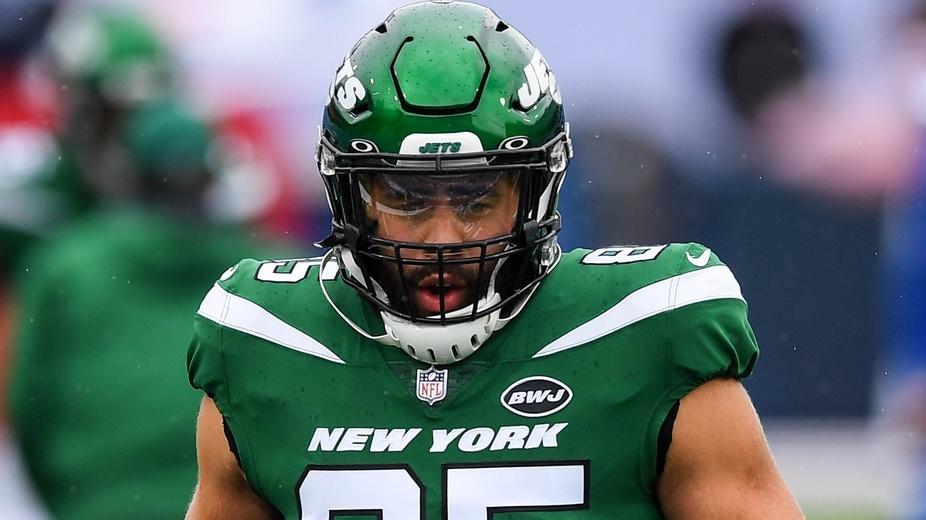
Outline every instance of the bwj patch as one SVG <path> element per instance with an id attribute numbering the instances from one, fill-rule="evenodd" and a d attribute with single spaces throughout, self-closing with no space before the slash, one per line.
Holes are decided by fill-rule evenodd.
<path id="1" fill-rule="evenodd" d="M 417 390 L 416 392 L 418 399 L 426 402 L 431 405 L 438 401 L 442 400 L 446 396 L 447 390 L 448 369 L 439 370 L 435 366 L 425 370 L 417 369 Z"/>

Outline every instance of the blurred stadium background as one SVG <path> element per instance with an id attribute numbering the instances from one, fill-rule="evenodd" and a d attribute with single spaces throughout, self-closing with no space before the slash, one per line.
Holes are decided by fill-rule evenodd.
<path id="1" fill-rule="evenodd" d="M 926 467 L 926 342 L 926 293 L 923 126 L 926 122 L 926 10 L 911 0 L 721 0 L 632 2 L 483 1 L 542 48 L 562 87 L 577 154 L 563 190 L 563 243 L 567 249 L 623 243 L 703 242 L 718 252 L 739 277 L 762 350 L 757 372 L 746 384 L 763 419 L 775 457 L 810 520 L 924 518 Z M 293 0 L 134 0 L 87 2 L 72 0 L 57 6 L 56 17 L 77 16 L 86 5 L 134 10 L 153 27 L 174 61 L 178 96 L 226 140 L 220 185 L 208 203 L 213 218 L 249 223 L 254 233 L 310 255 L 327 228 L 327 210 L 313 159 L 318 124 L 331 78 L 352 43 L 402 2 Z M 55 134 L 68 84 L 58 84 L 46 70 L 44 43 L 36 44 L 25 59 L 0 61 L 0 225 L 17 227 L 36 209 L 18 190 L 40 159 L 62 160 L 39 140 L 23 140 L 22 127 Z M 0 447 L 0 518 L 46 518 L 11 441 Z M 42 1 L 0 0 L 0 40 L 24 26 L 23 15 Z M 73 50 L 92 43 L 92 34 L 79 34 L 65 44 Z M 2 311 L 4 331 L 17 328 L 13 312 Z M 12 258 L 7 258 L 11 280 L 17 276 Z M 6 339 L 5 358 L 16 342 Z M 4 241 L 0 255 L 13 256 Z"/>

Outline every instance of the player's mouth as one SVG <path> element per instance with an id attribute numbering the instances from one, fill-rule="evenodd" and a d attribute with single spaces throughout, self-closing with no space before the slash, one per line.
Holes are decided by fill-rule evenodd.
<path id="1" fill-rule="evenodd" d="M 465 282 L 460 278 L 454 275 L 445 273 L 442 284 L 440 278 L 437 274 L 429 275 L 419 282 L 414 291 L 418 306 L 424 315 L 430 316 L 441 314 L 441 297 L 443 297 L 445 313 L 459 309 L 468 304 L 468 291 Z"/>

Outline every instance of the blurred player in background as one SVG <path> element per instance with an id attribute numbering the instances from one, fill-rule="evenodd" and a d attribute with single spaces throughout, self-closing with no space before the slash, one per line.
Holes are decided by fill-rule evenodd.
<path id="1" fill-rule="evenodd" d="M 926 266 L 922 252 L 926 229 L 926 180 L 922 142 L 926 110 L 926 59 L 926 12 L 916 11 L 899 24 L 882 56 L 886 74 L 836 83 L 820 71 L 813 47 L 800 23 L 781 10 L 767 10 L 742 19 L 725 35 L 721 76 L 732 103 L 747 124 L 755 151 L 771 179 L 809 195 L 814 206 L 834 204 L 849 211 L 870 213 L 883 222 L 881 242 L 870 243 L 862 229 L 853 229 L 850 259 L 843 250 L 836 259 L 845 271 L 861 251 L 875 251 L 868 259 L 879 258 L 878 274 L 861 272 L 853 277 L 852 292 L 857 292 L 861 284 L 872 283 L 870 307 L 880 306 L 883 319 L 877 344 L 879 360 L 867 360 L 862 367 L 873 374 L 876 424 L 900 427 L 923 469 L 923 437 L 926 432 L 926 328 L 921 315 L 926 304 Z M 904 496 L 905 518 L 926 519 L 926 479 L 921 476 L 914 496 Z M 812 226 L 813 242 L 823 247 L 827 240 L 848 228 L 845 223 L 828 233 L 819 222 L 802 221 L 796 213 L 789 216 L 796 227 Z M 824 279 L 830 263 L 812 267 L 815 279 Z M 795 241 L 801 234 L 799 228 L 788 235 Z M 840 344 L 844 350 L 860 337 Z M 845 359 L 856 354 L 854 349 L 847 350 Z M 819 311 L 801 313 L 808 318 Z M 843 331 L 852 326 L 846 323 L 839 328 Z M 815 322 L 834 322 L 814 317 Z"/>
<path id="2" fill-rule="evenodd" d="M 22 447 L 28 469 L 46 506 L 55 518 L 177 518 L 183 515 L 195 477 L 194 420 L 199 399 L 189 388 L 182 370 L 190 313 L 195 309 L 203 285 L 235 257 L 260 253 L 245 231 L 212 225 L 205 215 L 203 198 L 216 173 L 209 161 L 214 134 L 185 108 L 171 101 L 164 100 L 146 105 L 125 118 L 114 144 L 129 162 L 122 165 L 123 184 L 135 195 L 116 206 L 101 210 L 62 229 L 28 254 L 20 265 L 18 288 L 22 298 L 12 377 L 11 402 L 16 436 Z"/>
<path id="3" fill-rule="evenodd" d="M 168 50 L 150 25 L 135 13 L 117 8 L 96 8 L 75 6 L 70 10 L 62 10 L 49 34 L 47 47 L 51 64 L 63 91 L 64 118 L 60 138 L 64 152 L 55 172 L 56 177 L 84 183 L 88 188 L 88 198 L 124 198 L 138 187 L 128 181 L 123 171 L 128 162 L 120 143 L 123 120 L 145 104 L 171 94 L 174 90 L 174 72 Z"/>
<path id="4" fill-rule="evenodd" d="M 150 28 L 131 13 L 76 7 L 58 10 L 56 1 L 14 2 L 3 9 L 4 26 L 0 80 L 4 101 L 0 106 L 0 224 L 0 322 L 12 319 L 17 299 L 5 282 L 22 253 L 57 227 L 95 208 L 102 198 L 125 196 L 126 180 L 110 171 L 121 167 L 121 148 L 115 145 L 115 136 L 121 118 L 139 105 L 164 94 L 166 52 Z M 26 52 L 36 48 L 40 51 L 36 58 Z M 52 18 L 48 37 L 43 31 Z M 0 345 L 6 344 L 0 326 Z"/>
<path id="5" fill-rule="evenodd" d="M 812 34 L 796 16 L 784 9 L 767 9 L 750 14 L 732 27 L 723 42 L 721 70 L 722 82 L 734 107 L 747 124 L 756 153 L 773 180 L 815 196 L 818 204 L 834 201 L 845 206 L 878 209 L 890 198 L 907 189 L 917 140 L 901 107 L 886 97 L 876 81 L 836 81 L 827 75 Z"/>
<path id="6" fill-rule="evenodd" d="M 926 323 L 923 312 L 926 307 L 926 257 L 923 253 L 926 240 L 926 121 L 926 4 L 919 2 L 907 12 L 894 31 L 888 58 L 896 76 L 895 99 L 910 117 L 918 143 L 910 152 L 913 162 L 902 182 L 898 183 L 887 204 L 883 268 L 884 326 L 885 347 L 879 368 L 880 384 L 876 391 L 876 406 L 884 412 L 882 424 L 894 431 L 900 431 L 916 468 L 915 479 L 908 492 L 905 520 L 926 520 Z"/>
<path id="7" fill-rule="evenodd" d="M 8 208 L 10 215 L 35 217 L 28 233 L 4 235 L 4 245 L 11 245 L 4 260 L 17 267 L 17 296 L 22 298 L 11 400 L 17 436 L 31 477 L 47 509 L 58 518 L 168 518 L 182 515 L 193 476 L 191 394 L 175 366 L 182 366 L 182 354 L 150 346 L 153 337 L 184 334 L 199 288 L 217 268 L 242 255 L 254 255 L 258 249 L 236 225 L 261 217 L 276 186 L 272 179 L 260 180 L 274 168 L 262 151 L 260 129 L 243 117 L 223 122 L 221 128 L 209 128 L 170 98 L 177 94 L 176 75 L 169 50 L 145 19 L 126 9 L 72 5 L 59 11 L 43 46 L 43 56 L 60 88 L 61 118 L 55 135 L 48 139 L 54 153 L 5 196 L 21 204 Z M 135 394 L 138 416 L 124 422 L 129 414 L 115 403 L 116 398 Z"/>
<path id="8" fill-rule="evenodd" d="M 33 158 L 29 172 L 6 176 L 9 180 L 0 186 L 0 194 L 6 202 L 3 214 L 10 217 L 1 219 L 4 259 L 11 264 L 31 240 L 50 232 L 56 226 L 95 207 L 101 199 L 123 197 L 131 188 L 119 171 L 126 161 L 118 144 L 118 133 L 122 119 L 137 107 L 170 93 L 169 58 L 166 49 L 148 25 L 131 12 L 98 8 L 72 6 L 58 10 L 42 46 L 42 62 L 52 81 L 58 85 L 55 101 L 60 104 L 59 117 L 44 115 L 44 127 L 55 132 L 54 138 L 31 145 L 32 150 L 46 150 L 42 158 Z"/>
<path id="9" fill-rule="evenodd" d="M 62 8 L 53 0 L 10 0 L 0 4 L 2 52 L 0 83 L 3 101 L 0 105 L 0 273 L 0 400 L 6 410 L 7 362 L 12 348 L 11 329 L 16 320 L 18 298 L 11 277 L 24 252 L 59 227 L 92 210 L 105 195 L 97 188 L 107 182 L 92 183 L 93 176 L 107 171 L 106 164 L 114 164 L 105 141 L 112 141 L 118 119 L 137 104 L 152 98 L 140 95 L 130 102 L 117 101 L 120 95 L 113 86 L 125 83 L 150 94 L 159 89 L 143 87 L 144 81 L 137 74 L 134 83 L 125 82 L 126 72 L 153 62 L 163 63 L 164 49 L 149 27 L 127 11 L 117 13 L 74 5 Z"/>

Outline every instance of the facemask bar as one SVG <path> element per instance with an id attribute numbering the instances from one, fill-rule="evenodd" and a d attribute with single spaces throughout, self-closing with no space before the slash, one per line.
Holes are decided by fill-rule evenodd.
<path id="1" fill-rule="evenodd" d="M 555 207 L 557 193 L 572 151 L 567 129 L 539 148 L 451 154 L 447 156 L 382 153 L 348 153 L 337 150 L 324 134 L 320 137 L 317 158 L 334 216 L 331 236 L 319 244 L 324 247 L 335 246 L 343 269 L 342 248 L 349 249 L 361 272 L 345 273 L 344 280 L 378 309 L 408 321 L 443 325 L 474 320 L 511 305 L 531 291 L 547 275 L 559 249 L 554 242 L 560 227 L 559 213 L 548 211 L 538 215 L 542 209 Z M 364 225 L 365 215 L 359 188 L 359 175 L 375 173 L 433 175 L 489 171 L 494 170 L 519 170 L 522 179 L 515 225 L 512 232 L 485 240 L 443 244 L 404 242 L 375 237 Z M 437 270 L 440 295 L 440 312 L 431 316 L 421 316 L 412 305 L 389 301 L 389 297 L 371 290 L 376 284 L 370 268 L 377 263 L 386 269 L 394 269 L 398 276 L 400 297 L 410 303 L 412 296 L 405 270 L 410 266 L 434 266 Z M 470 305 L 447 313 L 444 295 L 445 272 L 451 265 L 477 265 L 476 288 Z M 501 271 L 502 279 L 513 287 L 502 287 L 505 293 L 496 303 L 480 308 L 480 302 L 485 303 Z M 539 199 L 550 184 L 553 191 L 542 205 Z M 415 258 L 403 253 L 411 251 L 430 253 L 423 258 Z M 459 257 L 459 252 L 478 251 L 476 256 Z"/>
<path id="2" fill-rule="evenodd" d="M 532 248 L 539 242 L 551 241 L 560 227 L 558 216 L 547 220 L 540 225 L 526 226 L 534 232 L 532 239 L 524 234 L 527 216 L 532 206 L 529 202 L 538 189 L 521 177 L 518 206 L 514 224 L 509 232 L 486 239 L 442 244 L 401 241 L 377 237 L 371 229 L 360 229 L 367 247 L 359 247 L 356 254 L 364 276 L 388 284 L 390 280 L 398 279 L 398 287 L 393 287 L 391 302 L 375 298 L 371 301 L 382 310 L 412 322 L 446 324 L 473 320 L 491 313 L 524 293 L 519 290 L 509 299 L 505 293 L 498 303 L 488 307 L 480 307 L 481 300 L 490 299 L 496 288 L 495 281 L 504 263 L 509 262 L 508 271 L 503 278 L 510 279 L 512 268 L 520 266 L 515 273 L 515 280 L 523 280 L 528 289 L 534 280 L 525 280 Z M 410 286 L 408 274 L 410 269 L 418 266 L 436 268 L 438 278 L 437 287 L 445 287 L 445 271 L 468 265 L 476 265 L 478 273 L 472 285 L 471 304 L 448 312 L 443 288 L 438 291 L 440 308 L 433 314 L 416 312 L 412 293 L 416 288 Z M 355 201 L 359 198 L 359 183 L 352 183 L 351 187 L 355 189 Z M 375 265 L 380 269 L 379 276 L 372 276 Z M 541 183 L 554 182 L 555 176 L 546 180 L 540 179 Z M 360 214 L 363 210 L 355 210 L 353 214 Z M 526 169 L 520 173 L 524 175 L 529 173 Z"/>
<path id="3" fill-rule="evenodd" d="M 438 246 L 424 246 L 420 244 L 387 242 L 394 254 L 390 255 L 362 250 L 357 253 L 360 258 L 382 262 L 395 268 L 401 273 L 403 266 L 416 265 L 437 265 L 440 277 L 443 266 L 458 264 L 478 264 L 479 270 L 477 277 L 478 283 L 477 291 L 483 292 L 493 273 L 486 269 L 487 264 L 497 260 L 496 268 L 508 259 L 520 254 L 528 254 L 530 248 L 526 246 L 514 246 L 496 254 L 485 253 L 489 246 L 494 243 L 510 245 L 513 234 L 485 241 L 442 245 L 438 250 L 472 248 L 478 248 L 481 256 L 461 259 L 446 258 L 445 253 L 438 253 L 436 260 L 403 258 L 402 249 L 420 248 L 437 249 Z M 524 285 L 512 291 L 497 303 L 485 308 L 480 308 L 476 305 L 467 313 L 449 317 L 445 311 L 436 316 L 422 316 L 408 310 L 402 310 L 378 298 L 351 276 L 343 277 L 346 283 L 358 290 L 363 297 L 379 309 L 409 321 L 425 323 L 445 324 L 469 321 L 490 314 L 499 308 L 503 308 L 527 293 L 546 276 L 547 272 L 543 271 L 540 275 L 534 278 Z M 559 215 L 555 214 L 550 220 L 545 233 L 537 238 L 537 243 L 546 243 L 552 241 L 559 229 Z M 402 291 L 407 299 L 412 297 L 405 276 L 399 276 Z M 521 262 L 517 276 L 523 279 L 528 266 Z M 370 285 L 369 269 L 362 268 L 364 277 Z M 556 247 L 554 241 L 549 247 Z M 480 299 L 477 293 L 476 302 Z"/>

